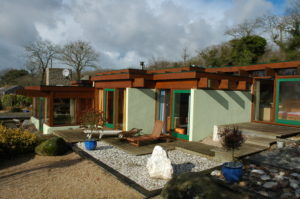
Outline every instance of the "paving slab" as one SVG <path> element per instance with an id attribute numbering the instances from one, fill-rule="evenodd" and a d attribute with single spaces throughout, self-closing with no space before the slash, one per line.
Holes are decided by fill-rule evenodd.
<path id="1" fill-rule="evenodd" d="M 235 150 L 234 157 L 239 159 L 244 157 L 247 156 L 263 151 L 269 148 L 270 147 L 266 147 L 258 145 L 245 143 L 237 150 Z M 215 159 L 223 161 L 232 161 L 232 155 L 231 151 L 227 151 L 222 148 L 217 148 L 212 150 L 215 152 Z"/>
<path id="2" fill-rule="evenodd" d="M 70 130 L 60 130 L 62 131 L 57 130 L 53 132 L 53 134 L 64 139 L 66 142 L 71 143 L 82 142 L 87 139 L 86 134 L 84 134 L 82 129 L 74 129 Z"/>

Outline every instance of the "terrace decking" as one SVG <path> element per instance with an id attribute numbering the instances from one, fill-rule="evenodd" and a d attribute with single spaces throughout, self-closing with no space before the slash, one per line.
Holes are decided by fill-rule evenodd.
<path id="1" fill-rule="evenodd" d="M 189 153 L 196 155 L 203 155 L 210 158 L 215 158 L 221 160 L 230 160 L 231 156 L 231 152 L 224 151 L 222 148 L 198 142 L 185 142 L 179 141 L 167 142 L 161 141 L 149 142 L 139 147 L 134 146 L 123 140 L 123 141 L 119 139 L 115 136 L 110 136 L 100 139 L 106 142 L 133 155 L 142 155 L 151 154 L 155 146 L 158 145 L 162 146 L 166 150 L 170 150 L 177 149 Z M 54 135 L 61 137 L 67 142 L 71 143 L 82 142 L 86 140 L 86 136 L 81 129 L 71 130 L 55 131 Z M 269 147 L 250 144 L 245 144 L 238 150 L 236 150 L 235 156 L 239 158 L 248 155 L 262 151 L 267 149 Z M 98 136 L 95 136 L 95 139 L 98 139 Z"/>
<path id="2" fill-rule="evenodd" d="M 242 130 L 245 135 L 252 136 L 269 139 L 284 138 L 285 138 L 299 134 L 300 134 L 300 128 L 293 127 L 287 126 L 283 126 L 267 124 L 250 122 L 248 123 L 241 123 L 229 125 L 221 125 L 218 127 L 231 126 L 236 126 L 241 130 Z"/>

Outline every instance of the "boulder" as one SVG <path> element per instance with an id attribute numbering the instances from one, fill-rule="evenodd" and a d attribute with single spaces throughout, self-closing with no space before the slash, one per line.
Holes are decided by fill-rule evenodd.
<path id="1" fill-rule="evenodd" d="M 166 152 L 163 148 L 159 146 L 155 146 L 155 147 L 151 156 L 148 160 L 147 163 L 146 167 L 147 167 L 150 177 L 153 178 L 165 179 L 167 180 L 172 178 L 173 170 L 170 159 L 168 157 Z"/>
<path id="2" fill-rule="evenodd" d="M 188 172 L 190 173 L 185 173 L 174 177 L 165 185 L 161 193 L 161 198 L 166 199 L 183 199 L 187 198 L 208 199 L 219 199 L 228 198 L 233 199 L 248 198 L 244 195 L 237 191 L 233 192 L 223 186 L 221 186 L 214 182 L 214 180 L 210 177 L 200 173 L 201 172 Z"/>
<path id="3" fill-rule="evenodd" d="M 40 155 L 47 156 L 54 156 L 61 155 L 65 154 L 68 150 L 68 147 L 65 141 L 61 138 L 57 137 L 53 137 L 45 141 L 40 144 L 35 148 L 35 152 Z"/>

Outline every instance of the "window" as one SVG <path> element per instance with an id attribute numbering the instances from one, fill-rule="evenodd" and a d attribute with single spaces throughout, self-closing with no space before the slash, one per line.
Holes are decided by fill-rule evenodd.
<path id="1" fill-rule="evenodd" d="M 61 98 L 55 98 L 54 101 L 54 119 L 53 123 L 56 125 L 73 124 L 77 123 L 76 122 L 75 115 L 75 99 Z"/>
<path id="2" fill-rule="evenodd" d="M 295 125 L 300 125 L 300 78 L 296 78 L 294 79 L 281 79 L 277 80 L 277 96 L 276 117 L 276 121 L 280 123 L 290 124 Z"/>

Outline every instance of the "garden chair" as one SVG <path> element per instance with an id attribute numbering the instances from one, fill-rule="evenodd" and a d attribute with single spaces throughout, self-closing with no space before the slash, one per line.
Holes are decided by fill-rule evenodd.
<path id="1" fill-rule="evenodd" d="M 153 141 L 161 139 L 167 139 L 167 140 L 171 139 L 170 135 L 163 134 L 161 133 L 162 131 L 163 125 L 163 121 L 157 120 L 156 119 L 154 126 L 153 131 L 152 129 L 152 134 L 148 134 L 134 137 L 129 137 L 125 139 L 131 144 L 135 146 L 140 146 L 140 142 L 151 141 Z"/>

